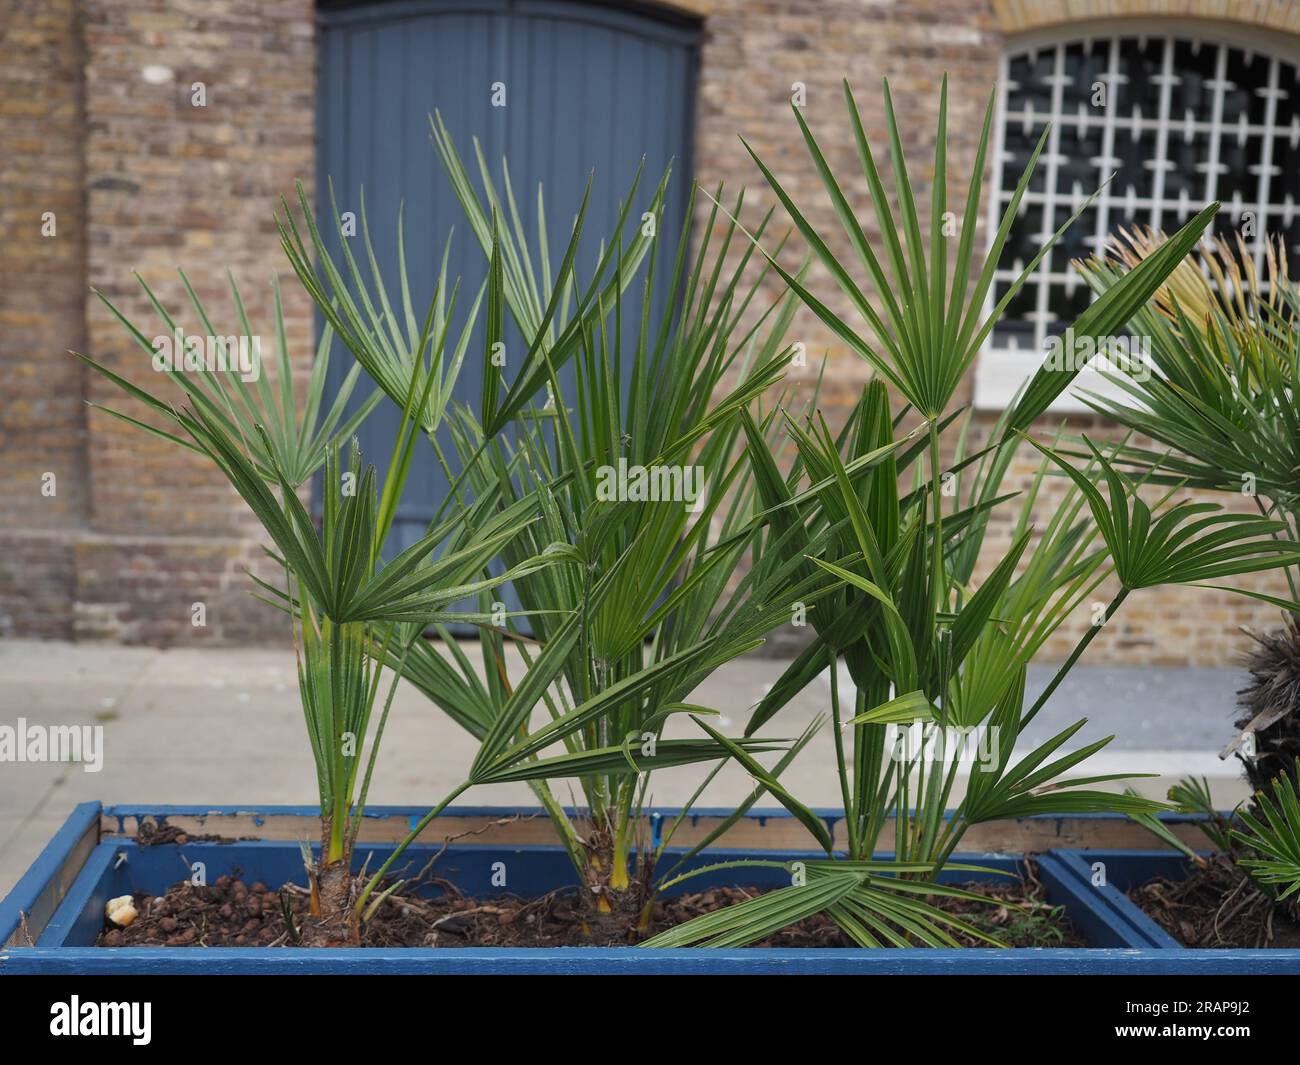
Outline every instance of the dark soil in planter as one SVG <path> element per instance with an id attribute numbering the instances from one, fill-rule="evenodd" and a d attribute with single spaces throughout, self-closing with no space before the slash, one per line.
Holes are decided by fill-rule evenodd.
<path id="1" fill-rule="evenodd" d="M 155 846 L 165 844 L 185 845 L 188 841 L 227 844 L 237 842 L 236 838 L 210 834 L 188 834 L 177 826 L 151 821 L 145 821 L 140 824 L 134 839 L 139 846 Z"/>
<path id="2" fill-rule="evenodd" d="M 1290 903 L 1279 904 L 1257 887 L 1226 854 L 1215 854 L 1204 868 L 1197 867 L 1185 880 L 1157 879 L 1129 890 L 1128 897 L 1168 933 L 1188 948 L 1300 948 L 1300 909 Z"/>
<path id="3" fill-rule="evenodd" d="M 461 895 L 451 883 L 434 878 L 445 893 L 435 899 L 407 896 L 391 896 L 362 930 L 362 947 L 507 947 L 620 946 L 625 942 L 594 943 L 584 928 L 572 889 L 533 899 L 514 898 L 472 899 Z M 180 881 L 161 896 L 135 895 L 136 920 L 124 929 L 107 923 L 96 944 L 108 947 L 183 946 L 233 947 L 294 945 L 285 918 L 286 907 L 292 912 L 294 927 L 300 927 L 308 909 L 307 890 L 293 884 L 276 891 L 264 884 L 223 876 L 207 887 Z M 1016 946 L 1086 946 L 1086 942 L 1059 909 L 1046 903 L 1042 887 L 1032 875 L 1028 879 L 972 883 L 965 887 L 991 899 L 990 904 L 940 897 L 930 900 L 961 919 Z M 717 888 L 663 900 L 655 905 L 652 933 L 760 894 L 757 889 Z M 757 945 L 768 947 L 847 947 L 852 945 L 829 919 L 818 915 L 780 932 Z M 972 937 L 957 935 L 963 945 L 985 945 Z"/>

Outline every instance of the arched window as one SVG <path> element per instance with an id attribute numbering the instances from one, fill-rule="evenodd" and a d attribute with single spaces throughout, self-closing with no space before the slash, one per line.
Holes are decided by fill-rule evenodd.
<path id="1" fill-rule="evenodd" d="M 1012 42 L 1004 56 L 1001 82 L 998 153 L 992 169 L 999 218 L 1045 125 L 1053 127 L 997 270 L 994 298 L 1000 297 L 1040 247 L 1113 172 L 1114 179 L 1048 255 L 1009 306 L 979 362 L 975 401 L 982 407 L 1003 406 L 1041 360 L 1048 338 L 1058 334 L 1087 306 L 1092 294 L 1069 262 L 1095 253 L 1118 228 L 1144 224 L 1171 232 L 1212 199 L 1223 201 L 1216 231 L 1242 233 L 1262 259 L 1264 233 L 1282 235 L 1294 273 L 1300 261 L 1300 92 L 1296 44 L 1283 35 L 1227 38 L 1218 27 L 1197 35 L 1171 22 L 1163 34 L 1149 26 L 1052 38 L 1037 36 Z M 1061 409 L 1083 409 L 1076 399 L 1065 397 Z M 1086 388 L 1105 384 L 1091 374 Z"/>

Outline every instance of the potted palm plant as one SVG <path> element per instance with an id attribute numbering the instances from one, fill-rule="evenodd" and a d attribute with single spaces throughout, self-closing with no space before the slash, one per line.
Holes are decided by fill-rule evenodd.
<path id="1" fill-rule="evenodd" d="M 378 393 L 366 399 L 350 419 L 341 418 L 358 373 L 350 373 L 327 415 L 319 417 L 332 337 L 328 327 L 300 410 L 296 397 L 277 291 L 276 308 L 277 374 L 273 385 L 260 373 L 252 386 L 237 369 L 191 374 L 176 366 L 166 371 L 187 402 L 177 407 L 86 357 L 85 362 L 159 415 L 167 429 L 112 412 L 165 439 L 205 455 L 219 468 L 256 515 L 273 546 L 269 553 L 286 578 L 283 588 L 255 575 L 256 584 L 289 615 L 305 724 L 316 765 L 320 799 L 320 852 L 308 865 L 311 884 L 310 917 L 302 941 L 324 944 L 357 942 L 361 905 L 378 880 L 358 887 L 352 869 L 353 850 L 395 685 L 391 680 L 377 721 L 374 716 L 383 677 L 377 662 L 407 653 L 420 631 L 416 618 L 452 616 L 444 609 L 481 589 L 484 582 L 477 575 L 528 519 L 528 501 L 490 516 L 463 513 L 431 528 L 425 536 L 387 563 L 380 558 L 408 470 L 418 411 L 427 410 L 430 396 L 444 396 L 457 363 L 444 360 L 448 330 L 433 334 L 433 323 L 448 321 L 454 301 L 439 284 L 423 332 L 410 338 L 405 365 L 404 423 L 396 441 L 381 495 L 374 467 L 363 467 L 355 440 L 343 464 L 340 442 L 373 409 Z M 298 493 L 321 466 L 325 468 L 322 519 L 317 528 Z M 181 274 L 196 317 L 209 334 L 216 334 L 207 310 Z M 142 280 L 141 285 L 169 331 L 178 331 L 177 321 Z M 544 552 L 514 568 L 519 574 L 558 561 L 558 554 Z M 154 351 L 151 342 L 104 297 L 104 301 L 146 350 Z M 245 335 L 252 335 L 234 279 L 230 289 Z"/>
<path id="2" fill-rule="evenodd" d="M 844 92 L 883 251 L 873 247 L 797 107 L 794 112 L 825 188 L 883 311 L 877 308 L 757 154 L 754 159 L 799 229 L 872 331 L 866 340 L 790 274 L 789 287 L 878 373 L 838 438 L 823 423 L 784 416 L 798 443 L 800 462 L 787 478 L 753 447 L 763 498 L 793 532 L 784 550 L 844 580 L 817 640 L 752 714 L 750 731 L 768 722 L 807 678 L 843 660 L 852 692 L 842 696 L 838 672 L 832 672 L 831 704 L 847 839 L 835 842 L 804 804 L 771 782 L 773 793 L 813 831 L 826 854 L 805 869 L 823 891 L 808 892 L 801 883 L 666 931 L 653 944 L 741 944 L 765 937 L 773 924 L 825 912 L 855 944 L 953 943 L 952 933 L 972 931 L 927 900 L 958 892 L 935 882 L 971 825 L 1034 814 L 1125 812 L 1150 818 L 1162 805 L 1088 787 L 1112 776 L 1068 777 L 1112 736 L 1067 751 L 1065 744 L 1087 724 L 1081 720 L 1017 760 L 1014 745 L 1099 630 L 1091 626 L 1037 699 L 1025 706 L 1025 670 L 1046 640 L 1113 574 L 1121 585 L 1104 618 L 1112 617 L 1131 591 L 1164 583 L 1190 583 L 1291 564 L 1300 554 L 1281 521 L 1214 513 L 1180 504 L 1153 511 L 1097 448 L 1081 469 L 1023 433 L 1075 374 L 1045 363 L 995 429 L 989 446 L 968 454 L 964 426 L 949 410 L 955 390 L 997 318 L 1038 262 L 1032 260 L 990 311 L 984 304 L 994 270 L 1037 159 L 1032 154 L 983 261 L 975 259 L 973 237 L 994 101 L 990 98 L 955 254 L 950 258 L 943 222 L 946 204 L 946 83 L 941 94 L 927 254 L 887 83 L 885 110 L 898 212 L 892 208 L 851 91 Z M 1017 494 L 1000 494 L 1012 454 L 1025 438 L 1045 454 L 1037 479 L 1020 501 L 1010 546 L 972 594 L 970 585 L 992 513 Z M 1073 326 L 1074 335 L 1102 339 L 1126 325 L 1145 282 L 1136 270 L 1087 310 Z M 1067 473 L 1073 487 L 1042 531 L 1030 520 L 1039 485 L 1051 465 Z M 1169 273 L 1215 213 L 1211 205 L 1144 264 L 1155 273 Z M 989 759 L 970 769 L 965 793 L 946 817 L 967 742 L 989 739 Z M 899 392 L 918 423 L 909 433 L 899 432 L 885 381 Z M 887 822 L 893 824 L 893 870 L 874 864 Z M 899 745 L 899 729 L 929 733 L 937 744 Z M 802 539 L 833 528 L 832 555 Z M 806 476 L 817 504 L 792 505 Z M 866 462 L 872 467 L 864 482 L 853 484 L 847 471 Z M 949 449 L 941 437 L 951 425 L 960 437 Z M 915 474 L 911 492 L 899 487 L 908 470 Z"/>
<path id="3" fill-rule="evenodd" d="M 563 473 L 524 487 L 494 471 L 468 482 L 475 495 L 438 515 L 422 538 L 387 562 L 382 555 L 419 437 L 435 443 L 477 313 L 487 295 L 489 350 L 500 334 L 503 277 L 499 257 L 461 328 L 453 333 L 456 286 L 447 284 L 445 265 L 421 328 L 394 315 L 372 253 L 369 285 L 345 245 L 344 265 L 335 263 L 308 213 L 313 262 L 288 206 L 281 224 L 287 252 L 328 319 L 319 358 L 299 411 L 277 298 L 277 370 L 274 385 L 259 373 L 251 384 L 237 367 L 188 374 L 180 365 L 166 369 L 187 403 L 178 407 L 88 358 L 84 361 L 162 417 L 164 428 L 116 411 L 118 417 L 211 459 L 253 510 L 272 543 L 271 557 L 284 573 L 283 587 L 254 575 L 262 596 L 287 612 L 297 657 L 300 693 L 320 791 L 320 850 L 315 859 L 303 852 L 311 886 L 308 918 L 296 924 L 287 914 L 293 940 L 307 946 L 358 944 L 362 923 L 398 885 L 385 882 L 388 872 L 429 822 L 458 795 L 479 784 L 529 780 L 543 792 L 546 777 L 599 775 L 623 812 L 601 824 L 620 836 L 591 855 L 610 887 L 591 896 L 602 915 L 626 885 L 612 869 L 616 854 L 626 871 L 628 820 L 636 789 L 622 784 L 661 766 L 720 759 L 727 751 L 709 739 L 660 740 L 654 730 L 680 706 L 663 696 L 665 685 L 684 693 L 716 664 L 754 646 L 773 616 L 746 617 L 727 633 L 705 633 L 706 608 L 668 654 L 620 669 L 599 686 L 572 687 L 581 694 L 532 735 L 526 727 L 532 712 L 580 652 L 588 654 L 591 612 L 629 589 L 625 575 L 637 559 L 613 545 L 599 552 L 607 564 L 597 572 L 593 543 L 529 542 L 521 552 L 505 548 L 531 524 L 549 519 Z M 424 815 L 373 874 L 357 875 L 354 853 L 382 735 L 399 676 L 429 661 L 425 631 L 453 624 L 479 625 L 490 635 L 512 612 L 455 610 L 453 605 L 547 568 L 567 568 L 577 575 L 557 585 L 581 590 L 580 601 L 553 596 L 532 619 L 556 618 L 523 681 L 510 690 L 496 684 L 478 754 L 463 783 Z M 340 438 L 355 429 L 385 391 L 404 415 L 380 491 L 374 467 L 363 467 L 356 442 L 341 462 Z M 724 406 L 694 416 L 683 439 L 670 438 L 664 457 L 671 459 L 767 386 L 781 367 L 767 349 L 757 372 Z M 330 344 L 335 332 L 358 360 L 322 424 L 318 426 Z M 324 465 L 322 517 L 318 528 L 298 495 L 307 480 Z M 380 388 L 345 422 L 341 414 L 363 366 Z M 636 750 L 609 716 L 640 704 Z M 143 332 L 106 299 L 105 303 L 148 352 L 154 348 Z M 213 334 L 209 314 L 182 274 L 196 317 Z M 170 333 L 180 327 L 147 285 L 145 291 Z M 564 334 L 591 341 L 592 325 L 579 315 Z M 663 539 L 664 529 L 634 530 L 629 541 Z M 246 335 L 252 333 L 232 279 L 232 298 Z M 766 740 L 735 740 L 754 753 L 772 749 Z M 375 715 L 385 666 L 392 668 L 381 711 Z M 729 536 L 732 560 L 749 540 Z M 412 307 L 402 264 L 402 307 Z M 475 458 L 486 455 L 490 438 L 481 435 Z M 505 558 L 505 569 L 490 573 L 490 563 Z M 543 334 L 552 326 L 545 315 L 536 327 Z M 362 239 L 370 247 L 369 227 L 363 216 Z"/>

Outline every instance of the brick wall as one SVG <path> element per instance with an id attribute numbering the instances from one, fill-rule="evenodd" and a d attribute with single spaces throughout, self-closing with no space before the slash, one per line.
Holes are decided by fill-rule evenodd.
<path id="1" fill-rule="evenodd" d="M 0 633 L 168 643 L 279 638 L 283 620 L 250 597 L 243 567 L 261 565 L 256 529 L 232 490 L 202 462 L 84 405 L 119 398 L 63 352 L 84 350 L 131 378 L 146 372 L 147 360 L 87 289 L 96 286 L 141 322 L 151 318 L 130 271 L 138 269 L 170 307 L 183 306 L 175 266 L 183 265 L 201 295 L 229 321 L 223 271 L 236 272 L 256 330 L 269 330 L 269 278 L 286 270 L 271 219 L 277 196 L 314 172 L 315 46 L 311 0 L 0 0 L 4 30 L 0 53 L 0 218 L 6 243 L 0 319 Z M 950 168 L 966 174 L 1006 33 L 1092 17 L 1175 15 L 1239 19 L 1280 32 L 1300 32 L 1296 4 L 1215 0 L 693 0 L 684 6 L 705 13 L 694 163 L 701 182 L 748 186 L 753 208 L 773 203 L 737 138 L 743 135 L 765 158 L 824 234 L 838 230 L 788 109 L 793 82 L 806 86 L 805 114 L 838 174 L 857 173 L 839 81 L 849 77 L 873 138 L 883 133 L 879 76 L 890 77 L 918 194 L 927 198 L 940 70 L 950 74 Z M 1247 644 L 1236 625 L 1272 625 L 1275 611 L 1197 589 L 1137 593 L 1093 646 L 1090 661 L 1228 664 Z M 831 360 L 822 402 L 832 420 L 855 400 L 868 374 L 863 363 L 802 314 L 794 330 L 813 356 Z M 285 285 L 291 349 L 301 370 L 310 356 L 311 313 L 295 285 Z M 1062 656 L 1090 619 L 1083 614 L 1047 650 Z M 190 626 L 190 607 L 199 600 L 207 606 L 207 628 Z M 56 213 L 56 235 L 40 235 L 44 211 Z M 820 270 L 812 283 L 844 309 Z M 191 106 L 195 82 L 205 84 L 206 107 Z M 990 551 L 1008 539 L 1005 523 L 990 534 Z M 56 495 L 40 492 L 44 473 L 56 474 Z M 1031 458 L 1022 454 L 1012 475 L 1029 477 Z M 848 190 L 869 215 L 860 178 Z M 960 212 L 964 184 L 950 189 L 951 208 Z M 1267 576 L 1253 585 L 1279 590 Z"/>
<path id="2" fill-rule="evenodd" d="M 11 274 L 4 285 L 0 385 L 4 390 L 4 500 L 0 508 L 0 618 L 9 633 L 163 643 L 202 640 L 243 641 L 282 631 L 282 618 L 250 597 L 244 566 L 263 566 L 255 524 L 226 482 L 209 464 L 83 403 L 123 407 L 119 390 L 63 353 L 70 347 L 85 352 L 132 380 L 153 377 L 147 357 L 87 287 L 101 291 L 150 334 L 157 321 L 132 273 L 137 270 L 182 323 L 194 323 L 175 268 L 182 265 L 221 330 L 237 332 L 224 272 L 234 272 L 255 330 L 272 336 L 270 278 L 286 269 L 271 215 L 277 197 L 300 178 L 310 185 L 314 164 L 314 32 L 311 0 L 265 3 L 254 0 L 98 0 L 39 4 L 11 2 L 3 55 L 3 216 Z M 312 351 L 310 304 L 296 286 L 284 287 L 290 346 L 305 371 Z M 40 237 L 40 212 L 57 210 L 57 237 Z M 41 474 L 57 473 L 57 496 L 41 497 Z M 190 625 L 195 601 L 206 607 L 206 627 Z M 202 82 L 206 106 L 194 106 L 194 84 Z"/>

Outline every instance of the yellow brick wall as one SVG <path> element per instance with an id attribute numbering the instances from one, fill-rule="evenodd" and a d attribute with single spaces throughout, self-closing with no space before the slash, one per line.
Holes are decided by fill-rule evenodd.
<path id="1" fill-rule="evenodd" d="M 122 332 L 86 289 L 98 285 L 136 315 L 145 311 L 129 277 L 138 268 L 170 303 L 182 297 L 172 268 L 184 263 L 202 295 L 224 309 L 223 273 L 232 267 L 244 288 L 255 323 L 268 323 L 268 278 L 286 269 L 271 220 L 278 195 L 315 172 L 315 37 L 312 0 L 43 0 L 8 0 L 0 52 L 0 223 L 5 241 L 0 313 L 0 633 L 97 636 L 153 642 L 279 638 L 282 619 L 249 598 L 242 567 L 258 561 L 257 536 L 241 503 L 211 470 L 83 405 L 116 397 L 64 353 L 75 347 L 135 374 Z M 985 102 L 1008 34 L 1100 18 L 1228 19 L 1279 33 L 1300 33 L 1300 4 L 1213 0 L 680 0 L 664 5 L 703 16 L 694 166 L 702 184 L 750 188 L 749 207 L 759 212 L 775 202 L 738 140 L 745 136 L 825 234 L 839 231 L 788 110 L 793 82 L 807 86 L 805 114 L 838 174 L 858 172 L 839 89 L 842 76 L 853 83 L 872 138 L 883 136 L 879 78 L 891 78 L 917 193 L 928 197 L 939 71 L 950 76 L 951 207 L 958 212 Z M 1094 646 L 1091 661 L 1227 664 L 1247 645 L 1237 626 L 1271 624 L 1273 610 L 1199 591 L 1138 592 Z M 804 313 L 794 327 L 813 360 L 830 359 L 822 405 L 833 422 L 853 403 L 868 375 L 865 365 Z M 307 353 L 312 323 L 305 298 L 287 285 L 290 345 Z M 200 631 L 188 626 L 189 604 L 206 600 L 211 624 Z M 810 280 L 834 307 L 848 310 L 819 268 Z M 206 82 L 208 107 L 191 108 L 187 90 L 194 81 Z M 57 212 L 57 238 L 40 236 L 41 213 Z M 1061 655 L 1089 620 L 1082 616 L 1051 653 Z M 847 188 L 867 216 L 865 183 L 858 177 Z M 58 474 L 57 496 L 39 494 L 44 471 Z M 146 65 L 168 68 L 161 85 L 141 76 Z M 990 533 L 990 547 L 1007 542 L 1005 522 Z M 1260 577 L 1255 585 L 1277 591 L 1279 582 Z M 1028 476 L 1028 458 L 1013 473 Z"/>

